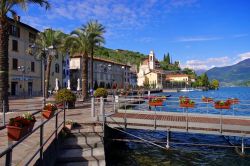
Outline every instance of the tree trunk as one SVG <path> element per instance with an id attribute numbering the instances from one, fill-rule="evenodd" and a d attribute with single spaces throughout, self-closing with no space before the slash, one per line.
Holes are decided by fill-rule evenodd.
<path id="1" fill-rule="evenodd" d="M 88 98 L 88 57 L 86 54 L 82 56 L 82 63 L 81 61 L 82 65 L 82 95 L 83 101 L 86 100 L 87 96 Z"/>
<path id="2" fill-rule="evenodd" d="M 51 66 L 52 58 L 49 54 L 47 60 L 46 72 L 45 83 L 45 97 L 48 98 L 49 97 L 48 94 L 50 79 L 50 74 Z"/>
<path id="3" fill-rule="evenodd" d="M 8 23 L 5 19 L 0 21 L 0 101 L 0 112 L 3 112 L 3 106 L 5 110 L 5 112 L 8 112 L 9 110 L 8 92 L 9 86 L 9 76 L 8 69 L 9 71 L 8 53 L 8 47 L 9 35 L 8 31 L 9 29 L 9 25 Z M 4 102 L 4 107 L 3 105 Z"/>
<path id="4" fill-rule="evenodd" d="M 94 82 L 93 77 L 94 73 L 93 68 L 93 61 L 94 47 L 91 47 L 91 56 L 90 71 L 90 88 L 93 92 L 94 86 Z"/>

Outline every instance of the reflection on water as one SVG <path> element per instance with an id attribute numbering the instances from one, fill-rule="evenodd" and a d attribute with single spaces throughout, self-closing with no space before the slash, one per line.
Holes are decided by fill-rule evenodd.
<path id="1" fill-rule="evenodd" d="M 117 131 L 111 130 L 105 144 L 109 148 L 106 148 L 106 155 L 107 165 L 116 166 L 165 166 L 172 165 L 170 166 L 191 165 L 219 165 L 232 166 L 236 165 L 245 166 L 250 166 L 250 157 L 242 157 L 236 153 L 235 148 L 223 147 L 195 146 L 195 144 L 200 144 L 223 145 L 228 146 L 230 145 L 226 139 L 222 136 L 209 135 L 172 132 L 170 136 L 170 150 L 164 150 L 154 146 L 145 143 L 125 142 L 111 141 L 111 138 L 136 139 Z M 241 100 L 250 100 L 250 88 L 223 88 L 217 91 L 198 92 L 180 93 L 172 93 L 173 98 L 183 95 L 193 98 L 197 98 L 203 96 L 212 97 L 217 99 L 221 99 L 231 97 L 238 98 Z M 127 129 L 126 131 L 142 138 L 149 140 L 160 142 L 167 142 L 166 132 L 158 131 L 135 130 Z M 229 141 L 239 146 L 241 142 L 241 138 L 235 137 L 229 137 Z M 250 139 L 245 139 L 246 145 L 250 147 Z M 159 143 L 164 147 L 167 143 Z M 243 115 L 250 115 L 250 109 L 248 114 L 248 112 Z M 245 153 L 250 154 L 248 148 Z M 185 145 L 181 143 L 188 143 Z"/>

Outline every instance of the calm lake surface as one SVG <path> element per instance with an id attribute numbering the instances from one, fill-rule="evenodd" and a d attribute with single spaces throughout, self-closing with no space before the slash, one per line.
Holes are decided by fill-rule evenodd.
<path id="1" fill-rule="evenodd" d="M 170 150 L 164 150 L 154 146 L 145 143 L 125 142 L 111 141 L 107 139 L 108 150 L 106 158 L 107 162 L 107 165 L 122 166 L 158 166 L 171 165 L 175 166 L 184 165 L 221 165 L 230 166 L 232 165 L 249 166 L 250 164 L 250 152 L 247 148 L 246 152 L 249 156 L 243 157 L 236 153 L 235 148 L 230 147 L 219 147 L 195 146 L 190 144 L 204 144 L 223 145 L 227 146 L 230 145 L 223 136 L 208 135 L 200 134 L 194 134 L 171 132 L 170 139 Z M 250 103 L 245 100 L 250 100 L 250 88 L 242 87 L 233 87 L 231 88 L 221 88 L 220 90 L 203 92 L 202 91 L 169 93 L 162 93 L 158 95 L 166 95 L 170 94 L 174 97 L 178 97 L 183 95 L 188 96 L 191 98 L 196 98 L 196 102 L 200 101 L 202 96 L 211 97 L 216 99 L 239 98 L 241 104 L 244 103 L 243 105 L 235 106 L 239 108 L 239 110 L 232 111 L 234 110 L 222 111 L 226 114 L 246 116 L 250 116 L 250 110 L 244 104 Z M 167 137 L 166 132 L 155 131 L 137 130 L 128 129 L 125 131 L 148 140 L 155 140 L 162 143 L 158 143 L 164 147 Z M 118 132 L 113 131 L 112 138 L 136 139 L 132 137 L 117 131 Z M 240 146 L 241 138 L 235 137 L 229 137 L 230 142 Z M 207 109 L 198 109 L 198 111 L 194 109 L 188 111 L 198 113 L 207 113 Z M 209 114 L 217 114 L 219 110 L 212 110 L 212 106 L 209 106 Z M 178 109 L 168 108 L 169 102 L 161 111 L 167 110 L 178 111 Z M 250 139 L 245 139 L 246 143 L 246 146 L 250 146 Z M 202 108 L 203 104 L 197 104 Z M 178 143 L 188 143 L 186 144 L 180 144 Z"/>

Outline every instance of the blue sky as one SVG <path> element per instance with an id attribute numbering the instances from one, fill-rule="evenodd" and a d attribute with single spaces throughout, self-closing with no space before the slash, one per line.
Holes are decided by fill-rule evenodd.
<path id="1" fill-rule="evenodd" d="M 107 31 L 105 35 L 106 40 L 105 47 L 116 49 L 125 49 L 142 52 L 147 55 L 150 50 L 154 50 L 158 59 L 162 59 L 164 53 L 169 52 L 173 59 L 180 61 L 182 67 L 186 66 L 196 69 L 208 69 L 214 66 L 222 66 L 234 64 L 243 59 L 250 58 L 250 0 L 126 0 L 51 0 L 51 9 L 47 11 L 36 6 L 30 6 L 26 12 L 18 11 L 21 16 L 21 21 L 31 25 L 41 30 L 50 27 L 61 30 L 68 33 L 84 24 L 90 19 L 97 19 L 105 26 Z"/>

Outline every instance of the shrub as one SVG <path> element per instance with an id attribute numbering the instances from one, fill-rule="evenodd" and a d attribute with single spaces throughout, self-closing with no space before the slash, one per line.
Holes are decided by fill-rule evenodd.
<path id="1" fill-rule="evenodd" d="M 108 91 L 104 88 L 98 88 L 94 93 L 94 97 L 105 97 L 105 99 L 108 95 Z"/>
<path id="2" fill-rule="evenodd" d="M 67 89 L 62 89 L 60 90 L 59 90 L 55 96 L 56 102 L 75 102 L 76 100 L 76 95 L 71 91 Z"/>

